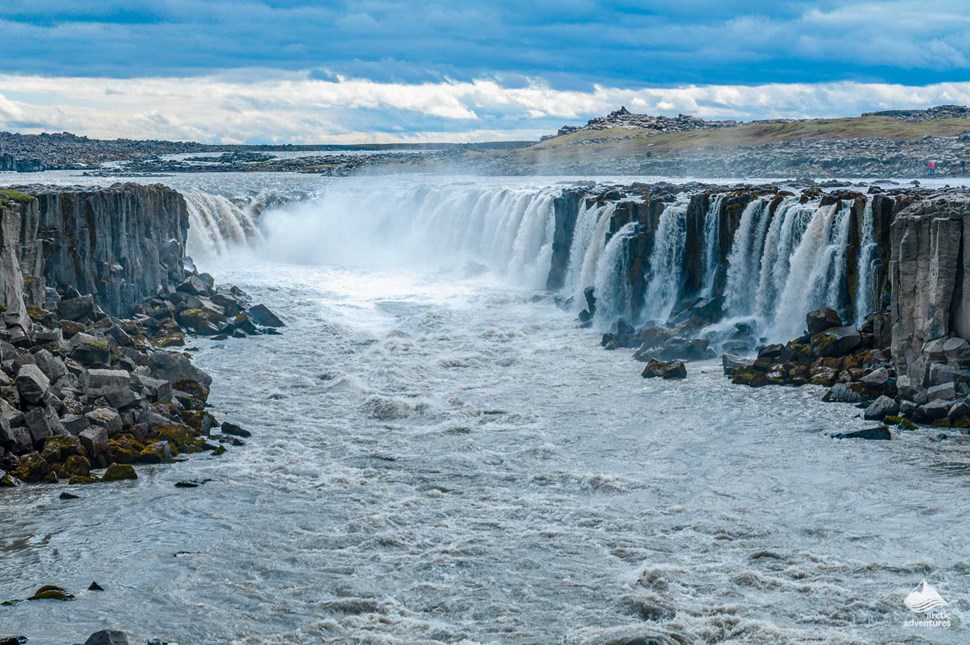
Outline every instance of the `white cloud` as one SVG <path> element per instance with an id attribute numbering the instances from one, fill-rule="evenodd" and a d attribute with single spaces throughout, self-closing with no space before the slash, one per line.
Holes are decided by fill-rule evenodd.
<path id="1" fill-rule="evenodd" d="M 867 110 L 928 106 L 943 103 L 970 104 L 970 82 L 915 86 L 849 82 L 810 84 L 718 85 L 669 88 L 623 88 L 596 86 L 586 91 L 555 89 L 538 80 L 508 88 L 495 80 L 406 84 L 338 77 L 331 80 L 313 80 L 304 74 L 252 70 L 229 75 L 182 78 L 84 78 L 0 75 L 0 127 L 25 132 L 68 131 L 100 138 L 156 138 L 224 142 L 319 142 L 462 141 L 534 138 L 567 122 L 578 123 L 625 105 L 639 112 L 674 114 L 682 112 L 708 118 L 742 119 L 854 115 Z"/>

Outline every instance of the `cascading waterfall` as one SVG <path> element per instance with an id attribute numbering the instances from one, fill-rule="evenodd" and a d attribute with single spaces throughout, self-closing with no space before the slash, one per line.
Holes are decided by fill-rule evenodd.
<path id="1" fill-rule="evenodd" d="M 631 222 L 625 225 L 611 237 L 597 263 L 594 285 L 597 296 L 596 318 L 599 322 L 609 324 L 616 318 L 626 315 L 630 310 L 631 290 L 626 272 L 629 262 L 626 256 L 627 240 L 635 233 L 636 223 Z"/>
<path id="2" fill-rule="evenodd" d="M 703 282 L 703 294 L 708 297 L 714 292 L 715 282 L 719 265 L 719 245 L 721 212 L 724 199 L 724 195 L 718 194 L 711 202 L 705 214 L 704 225 Z"/>
<path id="3" fill-rule="evenodd" d="M 583 302 L 582 294 L 584 289 L 595 284 L 596 271 L 600 257 L 607 243 L 606 237 L 617 203 L 610 203 L 600 209 L 596 209 L 596 224 L 586 244 L 584 252 L 581 254 L 581 263 L 579 267 L 579 281 L 573 284 L 573 293 L 576 297 L 577 304 Z M 576 259 L 580 258 L 578 253 Z"/>
<path id="4" fill-rule="evenodd" d="M 879 255 L 879 246 L 875 239 L 874 224 L 873 201 L 870 197 L 866 202 L 863 215 L 861 239 L 861 246 L 858 263 L 858 285 L 855 305 L 856 325 L 861 326 L 867 314 L 877 309 L 878 303 L 878 298 L 876 282 L 876 275 L 881 262 Z"/>
<path id="5" fill-rule="evenodd" d="M 807 226 L 818 206 L 817 202 L 801 203 L 798 197 L 786 197 L 778 207 L 768 230 L 761 266 L 755 305 L 755 314 L 759 319 L 769 322 L 773 320 L 778 301 L 788 280 L 792 256 L 796 250 Z"/>
<path id="6" fill-rule="evenodd" d="M 348 182 L 329 184 L 312 200 L 274 205 L 256 216 L 260 203 L 195 192 L 185 194 L 191 221 L 190 252 L 201 256 L 219 254 L 236 245 L 248 245 L 265 256 L 285 262 L 355 266 L 464 269 L 484 266 L 520 286 L 544 290 L 550 275 L 557 221 L 555 203 L 564 188 L 428 183 L 381 189 Z M 730 321 L 745 321 L 773 340 L 785 340 L 803 331 L 805 313 L 818 306 L 832 306 L 844 314 L 849 309 L 846 264 L 853 201 L 824 206 L 797 196 L 766 196 L 753 199 L 744 210 L 727 259 L 723 331 L 730 333 Z M 601 326 L 640 308 L 642 321 L 665 323 L 680 302 L 686 268 L 688 196 L 684 194 L 664 207 L 647 257 L 643 302 L 633 303 L 629 272 L 634 258 L 628 257 L 631 238 L 641 233 L 634 221 L 610 235 L 619 202 L 581 200 L 564 266 L 562 294 L 573 297 L 573 309 L 585 307 L 584 289 L 594 287 L 597 299 L 597 323 Z M 719 269 L 725 195 L 713 195 L 704 216 L 700 255 L 701 295 L 714 295 Z M 871 203 L 866 203 L 859 260 L 859 287 L 854 308 L 860 317 L 875 307 L 874 273 L 879 261 Z"/>
<path id="7" fill-rule="evenodd" d="M 725 311 L 732 317 L 751 315 L 754 309 L 763 248 L 770 216 L 768 199 L 761 197 L 750 202 L 744 209 L 728 261 L 727 285 L 725 291 Z"/>
<path id="8" fill-rule="evenodd" d="M 187 191 L 183 193 L 190 221 L 188 249 L 190 255 L 200 257 L 222 254 L 232 246 L 244 246 L 249 243 L 262 240 L 262 234 L 255 222 L 255 211 L 261 204 L 260 198 L 250 200 L 245 206 L 240 206 L 224 196 L 194 191 Z"/>
<path id="9" fill-rule="evenodd" d="M 844 285 L 845 255 L 851 220 L 852 201 L 843 201 L 816 209 L 790 262 L 790 274 L 782 293 L 770 335 L 775 340 L 785 340 L 800 334 L 804 328 L 804 317 L 807 312 L 823 306 L 839 308 L 839 298 Z"/>
<path id="10" fill-rule="evenodd" d="M 664 323 L 668 320 L 680 294 L 686 238 L 686 217 L 688 202 L 682 198 L 678 201 L 668 204 L 662 212 L 650 255 L 650 265 L 644 302 L 644 316 L 646 320 Z"/>

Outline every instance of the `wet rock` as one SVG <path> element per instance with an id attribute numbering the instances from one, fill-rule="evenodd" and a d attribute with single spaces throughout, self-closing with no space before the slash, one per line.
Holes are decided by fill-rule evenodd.
<path id="1" fill-rule="evenodd" d="M 61 492 L 59 495 L 59 499 L 67 501 L 71 500 L 80 499 L 80 496 L 67 492 Z"/>
<path id="2" fill-rule="evenodd" d="M 54 465 L 54 471 L 62 478 L 70 479 L 76 477 L 85 477 L 90 475 L 91 469 L 91 463 L 87 457 L 78 454 L 74 454 L 67 457 L 63 463 Z"/>
<path id="3" fill-rule="evenodd" d="M 94 581 L 88 586 L 88 591 L 99 592 L 103 592 L 104 588 L 95 581 Z"/>
<path id="4" fill-rule="evenodd" d="M 814 336 L 829 329 L 843 326 L 843 323 L 838 313 L 834 310 L 830 308 L 822 308 L 813 311 L 807 314 L 806 319 L 807 328 L 810 335 Z"/>
<path id="5" fill-rule="evenodd" d="M 918 406 L 913 414 L 914 418 L 918 421 L 926 423 L 931 423 L 943 418 L 947 417 L 950 409 L 955 402 L 942 399 L 937 399 L 922 405 Z"/>
<path id="6" fill-rule="evenodd" d="M 831 437 L 837 439 L 853 439 L 876 440 L 891 440 L 891 433 L 887 426 L 880 426 L 852 432 L 832 434 Z"/>
<path id="7" fill-rule="evenodd" d="M 642 373 L 642 378 L 652 378 L 659 377 L 665 379 L 685 379 L 687 375 L 686 366 L 682 361 L 669 361 L 669 362 L 652 359 L 648 361 Z"/>
<path id="8" fill-rule="evenodd" d="M 221 425 L 221 429 L 224 434 L 248 438 L 252 436 L 251 432 L 242 428 L 241 426 L 230 422 L 223 422 Z"/>
<path id="9" fill-rule="evenodd" d="M 91 369 L 87 371 L 87 396 L 92 399 L 113 394 L 118 394 L 129 391 L 131 385 L 131 378 L 129 372 L 123 370 L 101 369 Z"/>
<path id="10" fill-rule="evenodd" d="M 204 296 L 209 293 L 209 289 L 199 276 L 191 275 L 176 287 L 177 291 L 197 296 Z"/>
<path id="11" fill-rule="evenodd" d="M 83 645 L 130 645 L 125 633 L 117 630 L 102 630 L 90 635 Z"/>
<path id="12" fill-rule="evenodd" d="M 38 452 L 30 452 L 20 457 L 17 467 L 10 473 L 19 480 L 29 483 L 36 483 L 44 481 L 50 472 L 49 464 L 41 456 Z"/>
<path id="13" fill-rule="evenodd" d="M 866 400 L 865 396 L 861 393 L 850 383 L 835 383 L 822 399 L 828 402 L 859 403 Z"/>
<path id="14" fill-rule="evenodd" d="M 879 396 L 865 411 L 864 418 L 868 420 L 873 420 L 882 421 L 886 417 L 898 414 L 899 406 L 895 400 L 887 396 Z"/>
<path id="15" fill-rule="evenodd" d="M 73 595 L 67 592 L 61 587 L 54 585 L 46 585 L 37 589 L 33 595 L 27 599 L 32 601 L 39 600 L 47 600 L 70 601 L 76 599 Z"/>
<path id="16" fill-rule="evenodd" d="M 60 316 L 64 319 L 75 322 L 79 322 L 89 319 L 94 315 L 95 307 L 94 299 L 92 295 L 84 295 L 78 297 L 60 300 L 57 305 L 57 309 Z"/>
<path id="17" fill-rule="evenodd" d="M 137 480 L 137 475 L 133 467 L 129 464 L 110 464 L 102 476 L 100 481 L 108 482 L 126 480 Z"/>
<path id="18" fill-rule="evenodd" d="M 50 386 L 50 381 L 37 365 L 31 364 L 21 366 L 17 373 L 16 382 L 18 392 L 21 400 L 29 405 L 42 405 L 45 401 L 48 395 Z"/>
<path id="19" fill-rule="evenodd" d="M 44 459 L 50 463 L 62 461 L 67 459 L 73 455 L 80 455 L 83 451 L 83 447 L 77 437 L 73 436 L 55 436 L 45 441 L 41 455 Z"/>
<path id="20" fill-rule="evenodd" d="M 265 327 L 280 328 L 285 326 L 284 322 L 263 304 L 257 304 L 249 309 L 248 313 L 251 319 L 258 325 Z"/>
<path id="21" fill-rule="evenodd" d="M 737 355 L 736 355 L 726 353 L 722 355 L 722 363 L 724 374 L 727 376 L 733 376 L 739 369 L 746 368 L 750 368 L 754 361 L 749 360 Z"/>
<path id="22" fill-rule="evenodd" d="M 157 441 L 146 446 L 141 452 L 138 459 L 139 463 L 164 463 L 173 460 L 173 454 L 168 441 Z"/>
<path id="23" fill-rule="evenodd" d="M 196 488 L 209 482 L 211 480 L 206 478 L 207 479 L 200 479 L 179 481 L 175 485 L 176 488 Z"/>

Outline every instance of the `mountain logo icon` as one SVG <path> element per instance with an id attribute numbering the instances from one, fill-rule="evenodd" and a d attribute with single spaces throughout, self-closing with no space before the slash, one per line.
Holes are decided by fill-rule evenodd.
<path id="1" fill-rule="evenodd" d="M 904 601 L 905 606 L 913 612 L 918 613 L 926 613 L 944 607 L 948 604 L 932 586 L 924 579 L 917 587 L 911 591 Z"/>

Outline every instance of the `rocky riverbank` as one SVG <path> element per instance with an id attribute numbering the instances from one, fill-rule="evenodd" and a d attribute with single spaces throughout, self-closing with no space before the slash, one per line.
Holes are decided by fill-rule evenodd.
<path id="1" fill-rule="evenodd" d="M 262 305 L 251 306 L 244 293 L 230 287 L 216 287 L 210 275 L 199 273 L 184 253 L 188 222 L 185 202 L 177 192 L 161 186 L 118 185 L 108 189 L 79 191 L 34 188 L 27 192 L 0 190 L 0 297 L 5 308 L 0 342 L 0 484 L 7 487 L 27 483 L 67 481 L 78 484 L 137 478 L 132 464 L 168 462 L 183 454 L 207 450 L 220 455 L 228 445 L 240 445 L 248 432 L 230 423 L 221 424 L 205 409 L 211 378 L 193 365 L 188 354 L 172 350 L 184 345 L 186 333 L 225 338 L 273 332 L 284 324 Z"/>

